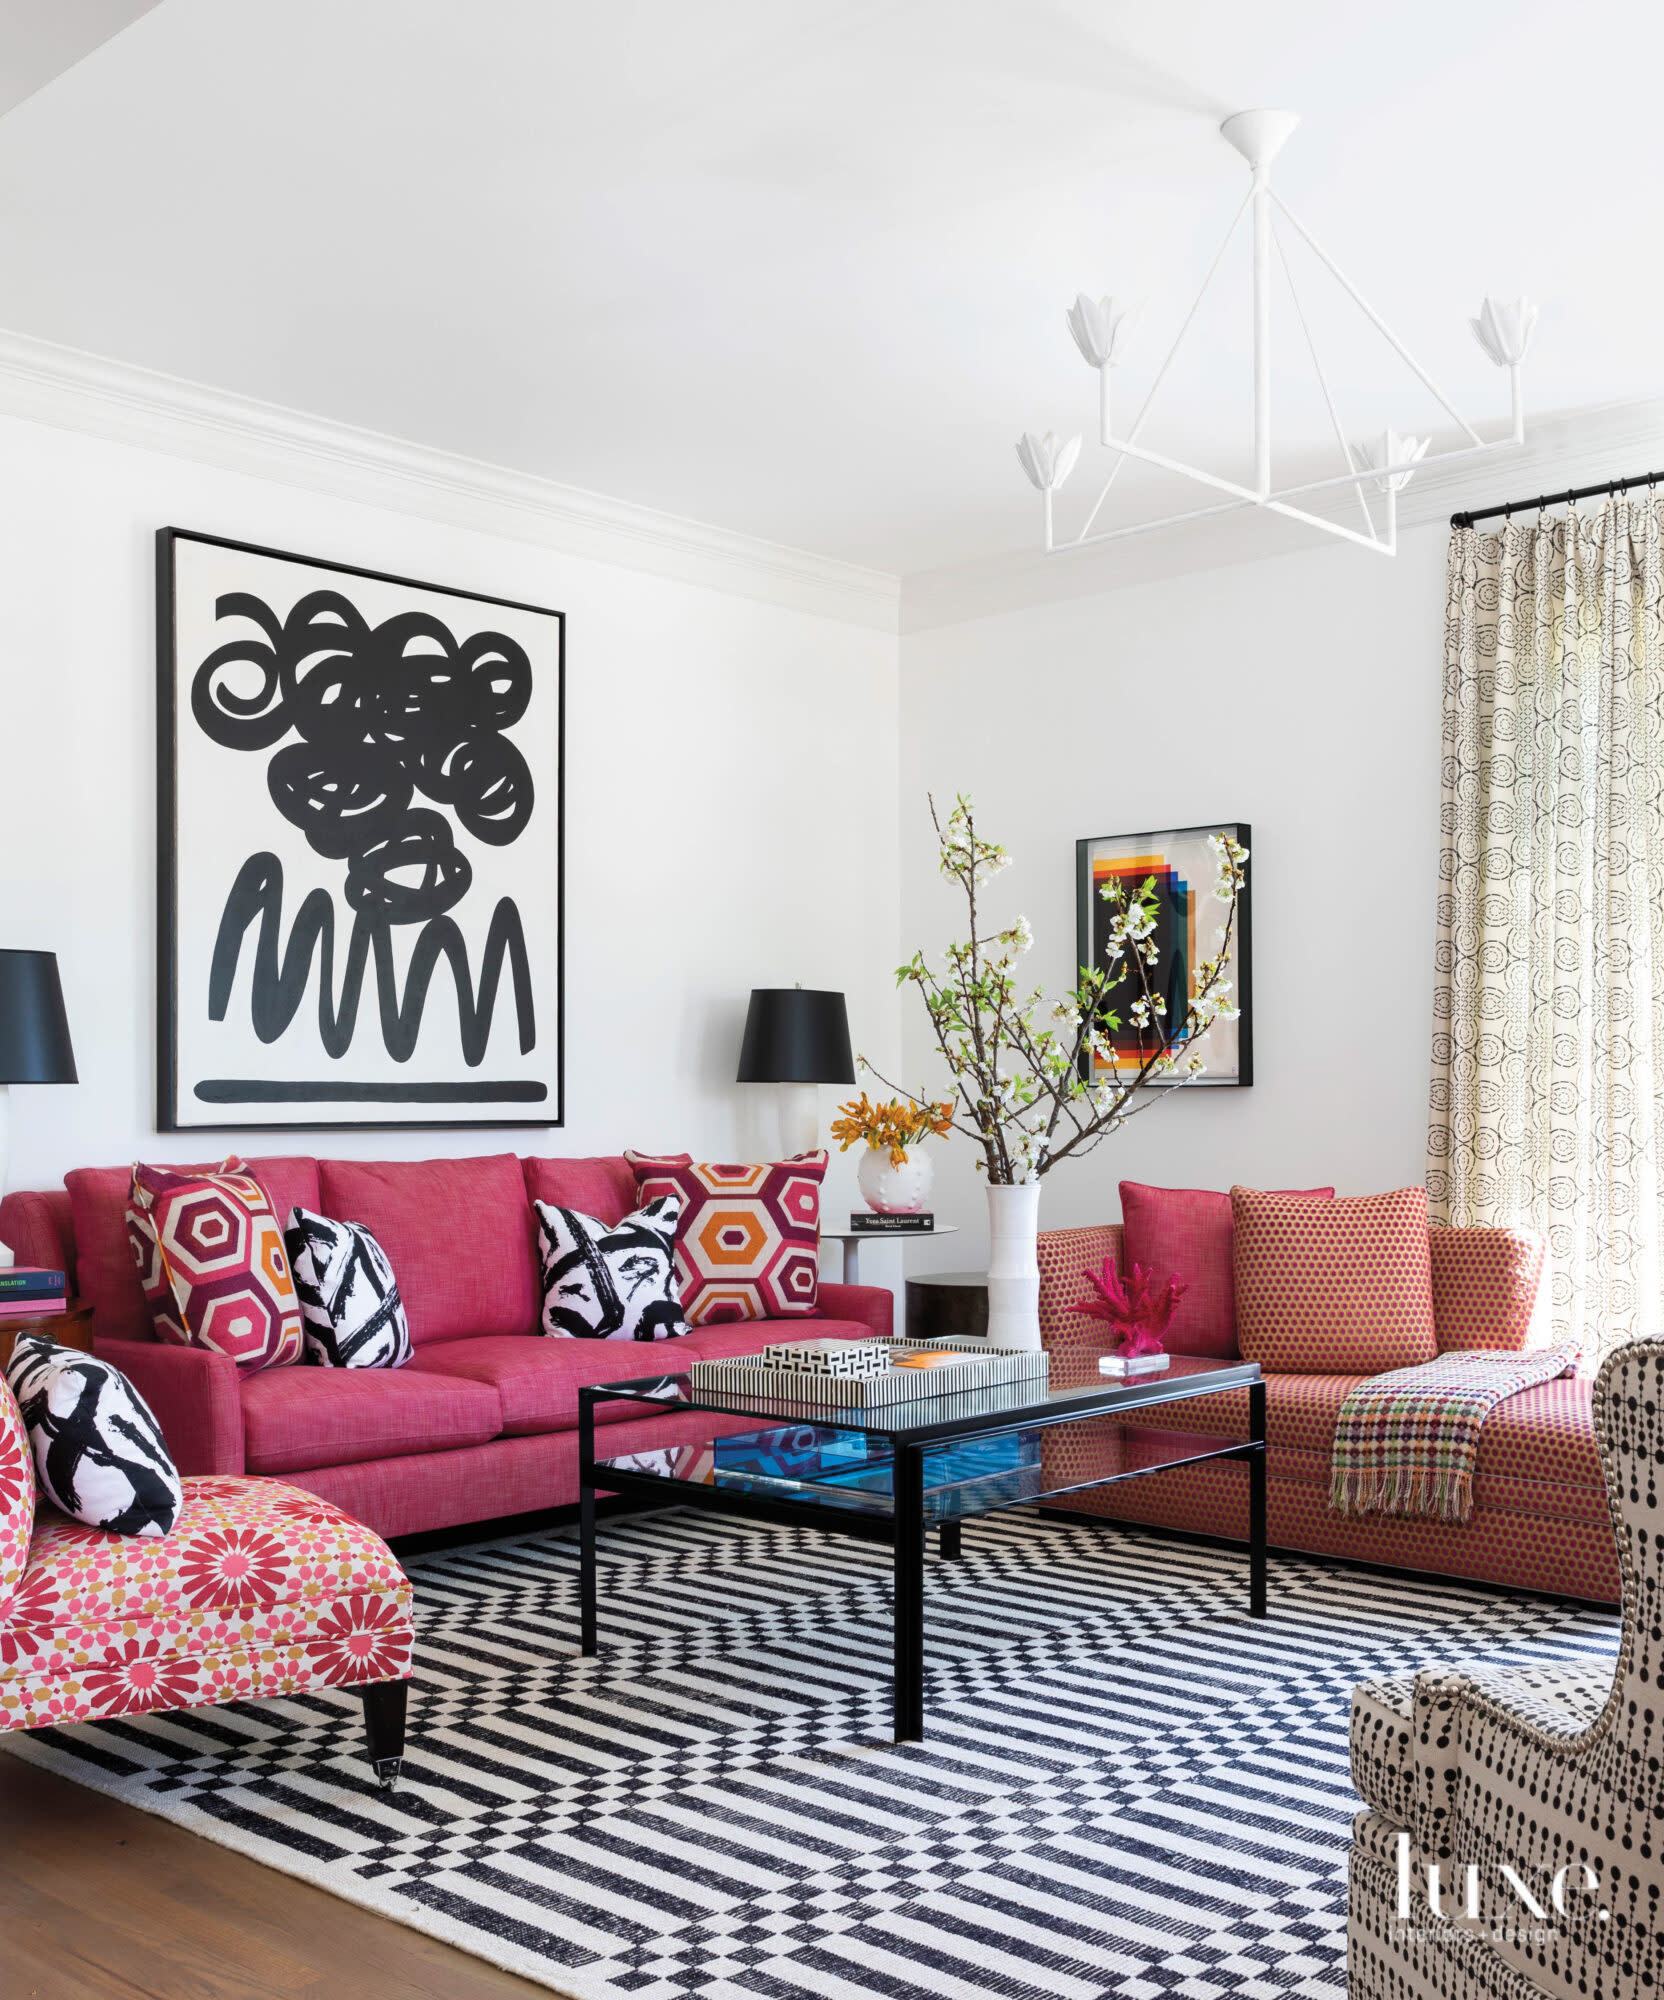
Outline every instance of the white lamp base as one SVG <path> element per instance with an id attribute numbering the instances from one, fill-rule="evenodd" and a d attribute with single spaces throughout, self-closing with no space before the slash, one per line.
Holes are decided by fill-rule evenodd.
<path id="1" fill-rule="evenodd" d="M 788 1157 L 816 1150 L 820 1143 L 818 1085 L 811 1083 L 783 1083 L 778 1086 L 781 1136 L 784 1154 Z"/>
<path id="2" fill-rule="evenodd" d="M 10 1108 L 9 1085 L 0 1084 L 0 1196 L 7 1191 L 10 1145 Z M 10 1267 L 15 1263 L 14 1251 L 8 1246 L 0 1242 L 0 1268 Z"/>

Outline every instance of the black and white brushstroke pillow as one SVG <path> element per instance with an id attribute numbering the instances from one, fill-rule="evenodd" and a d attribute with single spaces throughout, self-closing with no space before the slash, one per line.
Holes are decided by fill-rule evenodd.
<path id="1" fill-rule="evenodd" d="M 126 1377 L 108 1363 L 39 1334 L 24 1334 L 17 1339 L 5 1374 L 28 1430 L 40 1492 L 62 1512 L 81 1523 L 113 1533 L 157 1537 L 170 1533 L 184 1501 L 181 1481 L 152 1410 Z"/>
<path id="2" fill-rule="evenodd" d="M 676 1196 L 660 1196 L 612 1226 L 583 1213 L 541 1202 L 534 1203 L 538 1217 L 542 1295 L 541 1332 L 554 1337 L 642 1341 L 679 1337 L 687 1333 L 674 1275 L 674 1239 L 681 1206 Z"/>
<path id="3" fill-rule="evenodd" d="M 405 1312 L 390 1262 L 372 1233 L 360 1224 L 333 1220 L 297 1207 L 292 1211 L 284 1239 L 301 1312 L 308 1360 L 325 1366 L 347 1368 L 398 1368 L 411 1360 L 413 1351 Z"/>

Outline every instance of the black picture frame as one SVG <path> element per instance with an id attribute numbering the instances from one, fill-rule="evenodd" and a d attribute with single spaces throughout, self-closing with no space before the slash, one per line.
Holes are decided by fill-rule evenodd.
<path id="1" fill-rule="evenodd" d="M 1148 1082 L 1144 1088 L 1250 1088 L 1253 1082 L 1252 929 L 1252 828 L 1247 822 L 1224 822 L 1122 835 L 1089 837 L 1076 842 L 1077 964 L 1083 973 L 1093 962 L 1093 862 L 1107 850 L 1122 850 L 1129 858 L 1164 853 L 1176 843 L 1197 843 L 1220 834 L 1233 838 L 1250 852 L 1238 898 L 1231 954 L 1232 977 L 1239 1013 L 1235 1023 L 1236 1075 L 1203 1074 L 1196 1078 L 1169 1077 Z M 1094 1078 L 1090 1052 L 1082 1056 L 1081 1071 L 1086 1081 Z"/>
<path id="2" fill-rule="evenodd" d="M 565 923 L 566 617 L 556 609 L 169 525 L 156 531 L 157 733 L 157 1130 L 175 1131 L 511 1128 L 553 1128 L 565 1123 Z M 456 1079 L 440 1082 L 334 1085 L 334 1096 L 306 1098 L 308 1116 L 273 1116 L 273 1110 L 294 1103 L 294 1084 L 251 1079 L 264 1095 L 204 1098 L 200 1078 L 193 1093 L 203 1104 L 238 1103 L 237 1116 L 181 1116 L 180 1091 L 188 1081 L 180 1060 L 181 993 L 179 968 L 182 921 L 192 916 L 180 906 L 180 690 L 203 663 L 180 661 L 179 553 L 188 544 L 470 604 L 552 623 L 554 768 L 535 774 L 536 801 L 527 813 L 545 812 L 539 838 L 554 845 L 553 930 L 545 951 L 553 967 L 532 998 L 545 1024 L 538 1079 Z M 524 1040 L 526 1012 L 512 941 L 498 955 L 500 979 L 488 985 L 484 967 L 494 940 L 488 940 L 472 996 L 489 1039 L 492 990 L 506 989 Z M 396 1102 L 409 1108 L 403 1115 L 319 1116 L 321 1105 L 360 1103 L 367 1114 Z M 314 940 L 308 947 L 302 1002 L 310 1004 L 322 973 Z M 381 999 L 373 958 L 363 968 L 363 990 L 373 1012 Z M 294 938 L 292 911 L 277 919 L 283 954 Z M 445 981 L 445 953 L 434 952 L 436 980 Z M 546 1107 L 534 1116 L 512 1115 L 520 1103 Z M 477 1106 L 457 1116 L 442 1115 L 439 1105 Z M 420 1041 L 422 1004 L 416 1001 L 413 1037 Z M 335 952 L 337 986 L 346 952 Z M 537 985 L 529 968 L 523 975 L 527 986 Z M 400 1000 L 411 999 L 408 979 Z M 528 958 L 522 935 L 520 958 Z"/>

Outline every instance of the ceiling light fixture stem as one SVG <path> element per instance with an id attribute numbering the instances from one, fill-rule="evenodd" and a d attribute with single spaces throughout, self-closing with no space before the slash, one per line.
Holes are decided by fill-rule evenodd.
<path id="1" fill-rule="evenodd" d="M 1270 497 L 1272 485 L 1271 380 L 1271 200 L 1264 163 L 1255 166 L 1253 186 L 1253 334 L 1255 485 L 1262 500 Z"/>

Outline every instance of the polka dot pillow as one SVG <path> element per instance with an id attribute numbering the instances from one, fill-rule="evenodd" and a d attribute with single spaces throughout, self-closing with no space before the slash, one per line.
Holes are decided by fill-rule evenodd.
<path id="1" fill-rule="evenodd" d="M 1309 1200 L 1235 1187 L 1232 1191 L 1234 1284 L 1239 1352 L 1268 1372 L 1367 1376 L 1431 1361 L 1439 1354 L 1435 1331 L 1426 1193 L 1413 1187 L 1375 1196 Z"/>

